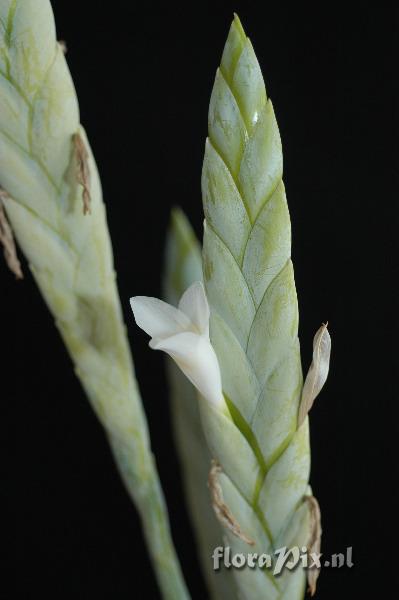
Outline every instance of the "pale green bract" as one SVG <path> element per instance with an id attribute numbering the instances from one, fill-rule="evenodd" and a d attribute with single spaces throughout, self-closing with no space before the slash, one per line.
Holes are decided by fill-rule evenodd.
<path id="1" fill-rule="evenodd" d="M 223 389 L 234 423 L 205 403 L 200 403 L 204 431 L 213 457 L 218 461 L 222 470 L 218 477 L 225 502 L 245 535 L 256 543 L 252 546 L 226 530 L 233 552 L 273 553 L 276 548 L 310 545 L 314 526 L 308 484 L 310 465 L 308 417 L 297 430 L 297 417 L 303 382 L 298 337 L 298 307 L 290 251 L 291 241 L 290 222 L 282 177 L 282 154 L 280 137 L 272 105 L 267 96 L 260 68 L 250 41 L 236 16 L 231 27 L 212 93 L 209 111 L 209 136 L 206 145 L 202 177 L 202 186 L 205 223 L 203 258 L 204 279 L 211 312 L 211 339 L 221 367 Z M 268 570 L 243 568 L 233 570 L 240 597 L 245 599 L 298 600 L 303 597 L 306 572 L 300 568 L 292 572 L 286 570 L 277 578 Z"/>
<path id="2" fill-rule="evenodd" d="M 140 513 L 149 550 L 163 595 L 171 600 L 188 598 L 172 544 L 164 502 L 149 444 L 148 433 L 126 337 L 116 285 L 112 254 L 99 178 L 86 136 L 80 124 L 77 98 L 61 46 L 56 41 L 53 15 L 49 0 L 2 0 L 0 4 L 1 33 L 0 48 L 0 171 L 1 199 L 14 233 L 73 360 L 77 374 L 107 434 L 123 479 Z"/>
<path id="3" fill-rule="evenodd" d="M 206 484 L 211 461 L 211 457 L 202 430 L 199 411 L 197 391 L 172 361 L 167 359 L 167 370 L 170 387 L 171 410 L 174 429 L 175 441 L 180 460 L 186 499 L 196 538 L 201 566 L 212 598 L 228 598 L 232 600 L 236 597 L 234 582 L 227 571 L 217 572 L 213 570 L 211 557 L 214 548 L 221 543 L 222 532 L 211 505 L 209 491 Z M 202 271 L 201 248 L 185 215 L 180 209 L 174 209 L 167 238 L 165 262 L 164 293 L 166 301 L 174 306 L 187 288 L 194 282 L 202 279 Z"/>

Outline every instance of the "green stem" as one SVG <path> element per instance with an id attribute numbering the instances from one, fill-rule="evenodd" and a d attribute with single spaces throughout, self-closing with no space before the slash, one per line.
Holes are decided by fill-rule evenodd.
<path id="1" fill-rule="evenodd" d="M 184 581 L 179 562 L 174 547 L 169 524 L 167 509 L 156 468 L 154 458 L 143 436 L 140 442 L 141 447 L 137 449 L 137 438 L 134 442 L 135 446 L 127 447 L 115 438 L 110 437 L 110 444 L 122 479 L 140 515 L 144 536 L 161 593 L 164 600 L 189 600 L 190 596 Z"/>

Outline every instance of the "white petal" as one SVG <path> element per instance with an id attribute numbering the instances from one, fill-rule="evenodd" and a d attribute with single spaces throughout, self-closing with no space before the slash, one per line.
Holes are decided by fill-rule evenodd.
<path id="1" fill-rule="evenodd" d="M 328 375 L 331 349 L 331 339 L 326 324 L 323 324 L 315 334 L 313 342 L 313 359 L 304 383 L 298 415 L 298 428 L 302 424 L 305 418 L 312 406 L 315 399 L 323 387 Z"/>
<path id="2" fill-rule="evenodd" d="M 134 316 L 137 325 L 152 337 L 159 339 L 163 339 L 174 335 L 179 332 L 185 331 L 190 328 L 191 324 L 189 318 L 180 310 L 156 298 L 143 296 L 137 296 L 130 299 L 130 301 Z"/>
<path id="3" fill-rule="evenodd" d="M 209 337 L 209 323 L 210 311 L 204 288 L 203 283 L 199 281 L 192 284 L 185 292 L 182 296 L 179 303 L 178 308 L 187 315 L 193 324 L 200 333 Z"/>
<path id="4" fill-rule="evenodd" d="M 217 358 L 211 343 L 204 336 L 196 334 L 192 332 L 184 332 L 163 340 L 151 340 L 150 347 L 157 350 L 162 350 L 169 354 L 175 361 L 183 372 L 203 396 L 210 402 L 219 407 L 224 405 L 224 400 L 222 392 L 221 376 Z"/>

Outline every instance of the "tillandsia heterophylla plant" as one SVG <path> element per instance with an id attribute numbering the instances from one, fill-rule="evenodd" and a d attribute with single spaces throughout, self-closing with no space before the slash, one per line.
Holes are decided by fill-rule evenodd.
<path id="1" fill-rule="evenodd" d="M 197 406 L 192 389 L 171 365 L 176 427 L 182 457 L 188 450 L 189 432 L 196 436 L 191 464 L 184 462 L 187 490 L 204 563 L 218 536 L 209 508 L 211 504 L 234 551 L 270 552 L 276 547 L 298 545 L 317 550 L 321 534 L 318 506 L 308 487 L 309 468 L 308 411 L 327 377 L 330 343 L 325 325 L 315 335 L 313 363 L 303 387 L 297 336 L 297 308 L 290 253 L 289 219 L 282 183 L 282 158 L 278 130 L 256 58 L 237 17 L 229 35 L 211 98 L 208 139 L 203 170 L 203 195 L 206 220 L 203 255 L 204 285 L 200 271 L 199 248 L 182 214 L 176 211 L 167 256 L 166 292 L 174 307 L 155 299 L 137 297 L 131 300 L 137 321 L 152 336 L 151 347 L 168 352 L 201 395 Z M 141 516 L 146 540 L 163 596 L 168 599 L 188 598 L 171 539 L 165 506 L 149 444 L 148 433 L 123 324 L 99 178 L 86 135 L 80 124 L 77 100 L 61 45 L 57 44 L 51 6 L 48 0 L 2 0 L 0 7 L 1 42 L 0 51 L 0 238 L 7 263 L 18 279 L 23 277 L 13 238 L 14 233 L 73 360 L 77 374 L 107 434 L 117 465 Z M 208 557 L 208 580 L 214 597 L 273 598 L 301 598 L 306 577 L 301 569 L 275 578 L 265 570 L 242 569 L 217 580 L 210 574 Z M 204 481 L 211 456 L 213 461 L 209 476 L 210 499 L 206 501 Z M 310 589 L 314 592 L 316 572 L 309 573 Z M 209 450 L 198 427 L 200 418 Z"/>
<path id="2" fill-rule="evenodd" d="M 26 257 L 31 271 L 49 308 L 74 363 L 76 372 L 107 435 L 120 473 L 140 514 L 149 551 L 163 596 L 170 600 L 188 598 L 171 538 L 165 505 L 149 443 L 148 431 L 128 345 L 115 280 L 112 253 L 98 173 L 84 130 L 80 125 L 77 98 L 61 45 L 56 42 L 54 19 L 49 0 L 0 0 L 0 45 L 0 239 L 3 243 L 7 262 L 17 277 L 23 276 L 16 252 L 12 231 Z"/>
<path id="3" fill-rule="evenodd" d="M 213 88 L 209 112 L 209 135 L 206 144 L 202 178 L 202 188 L 205 217 L 203 252 L 203 276 L 205 288 L 194 279 L 198 276 L 197 248 L 183 215 L 175 213 L 168 245 L 166 287 L 167 298 L 177 304 L 179 294 L 183 294 L 177 308 L 155 299 L 140 297 L 131 299 L 137 323 L 152 336 L 150 347 L 168 352 L 200 393 L 199 409 L 204 432 L 213 461 L 209 476 L 209 484 L 213 506 L 233 553 L 271 553 L 280 548 L 304 547 L 310 553 L 319 551 L 321 531 L 319 506 L 309 487 L 310 458 L 308 412 L 327 378 L 331 343 L 326 324 L 321 326 L 314 337 L 313 362 L 303 384 L 298 335 L 298 310 L 292 263 L 290 222 L 282 176 L 282 154 L 280 137 L 272 105 L 267 96 L 259 64 L 239 19 L 234 17 Z M 300 599 L 304 595 L 307 574 L 310 594 L 315 593 L 318 570 L 286 570 L 278 578 L 266 569 L 245 568 L 228 573 L 235 579 L 237 596 L 248 599 Z M 183 457 L 188 500 L 201 547 L 210 549 L 215 537 L 212 524 L 200 531 L 202 502 L 196 502 L 197 485 Z M 182 410 L 182 382 L 171 369 L 175 410 Z M 186 439 L 184 423 L 181 415 L 175 421 L 180 453 L 184 456 Z M 202 455 L 191 460 L 197 473 L 203 472 L 203 442 L 200 436 L 192 450 Z M 188 409 L 185 414 L 187 431 L 193 429 L 198 414 Z M 219 586 L 208 571 L 211 590 L 217 595 Z M 216 371 L 215 356 L 221 374 Z"/>

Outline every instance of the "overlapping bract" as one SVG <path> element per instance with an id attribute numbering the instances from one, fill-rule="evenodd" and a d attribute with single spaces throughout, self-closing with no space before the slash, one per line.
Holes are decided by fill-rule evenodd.
<path id="1" fill-rule="evenodd" d="M 131 399 L 137 395 L 136 383 L 131 374 L 131 359 L 124 332 L 113 267 L 113 260 L 99 178 L 86 136 L 79 122 L 79 110 L 73 83 L 60 45 L 56 43 L 54 20 L 50 3 L 42 0 L 9 1 L 1 3 L 1 21 L 7 24 L 6 35 L 2 36 L 3 49 L 0 55 L 1 80 L 0 141 L 0 183 L 7 193 L 4 204 L 18 242 L 29 261 L 29 265 L 76 365 L 77 372 L 101 421 L 112 434 L 121 437 L 137 428 L 136 404 Z M 78 134 L 87 151 L 87 166 L 91 174 L 91 215 L 83 215 L 82 187 L 76 175 L 77 160 L 72 138 Z"/>
<path id="2" fill-rule="evenodd" d="M 260 69 L 251 44 L 236 17 L 232 25 L 216 77 L 209 108 L 209 136 L 206 145 L 202 179 L 203 200 L 206 219 L 203 251 L 204 279 L 211 310 L 211 339 L 221 366 L 223 390 L 228 399 L 234 423 L 204 405 L 201 409 L 205 432 L 212 454 L 220 463 L 224 472 L 220 479 L 225 499 L 245 533 L 256 542 L 255 551 L 264 552 L 296 541 L 298 545 L 306 545 L 309 534 L 309 513 L 305 499 L 308 489 L 310 458 L 307 419 L 297 431 L 297 416 L 302 387 L 302 376 L 298 336 L 298 309 L 292 264 L 290 258 L 290 222 L 282 177 L 282 154 L 280 137 L 272 105 L 267 96 Z M 275 579 L 262 571 L 244 569 L 235 573 L 240 592 L 244 598 L 299 599 L 303 594 L 305 574 L 302 569 Z M 238 551 L 248 551 L 244 542 L 228 533 L 232 546 Z"/>

